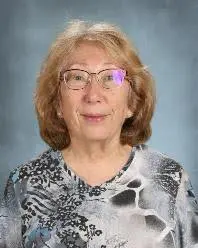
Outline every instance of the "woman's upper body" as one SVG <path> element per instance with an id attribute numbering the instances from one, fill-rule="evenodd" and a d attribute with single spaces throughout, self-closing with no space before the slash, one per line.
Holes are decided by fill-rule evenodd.
<path id="1" fill-rule="evenodd" d="M 155 97 L 154 86 L 152 77 L 139 58 L 137 53 L 124 34 L 115 27 L 104 23 L 100 24 L 89 24 L 82 22 L 74 22 L 62 33 L 58 37 L 52 46 L 40 72 L 35 97 L 35 104 L 39 125 L 41 137 L 51 148 L 36 159 L 17 168 L 10 176 L 2 203 L 1 214 L 1 239 L 2 247 L 16 248 L 21 247 L 48 247 L 52 248 L 65 247 L 108 247 L 112 248 L 121 247 L 129 248 L 136 247 L 194 247 L 197 243 L 197 206 L 183 169 L 177 163 L 165 156 L 149 149 L 144 144 L 149 138 L 151 134 L 151 121 L 155 104 Z"/>
<path id="2" fill-rule="evenodd" d="M 162 154 L 153 150 L 144 144 L 132 148 L 127 161 L 119 172 L 113 178 L 96 186 L 89 185 L 71 169 L 70 165 L 64 160 L 63 155 L 59 150 L 50 149 L 44 152 L 37 158 L 16 168 L 10 175 L 5 193 L 0 221 L 2 239 L 0 243 L 2 247 L 17 248 L 22 247 L 31 248 L 35 247 L 42 248 L 46 247 L 55 248 L 62 247 L 84 248 L 88 247 L 95 248 L 110 247 L 137 248 L 165 248 L 198 247 L 198 208 L 191 185 L 186 174 L 180 165 L 173 160 Z"/>

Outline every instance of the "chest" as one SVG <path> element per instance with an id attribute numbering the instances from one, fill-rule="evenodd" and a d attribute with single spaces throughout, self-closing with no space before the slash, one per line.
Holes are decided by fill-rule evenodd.
<path id="1" fill-rule="evenodd" d="M 142 183 L 138 183 L 134 180 L 124 185 L 118 185 L 114 187 L 87 187 L 83 184 L 79 184 L 71 189 L 64 190 L 58 187 L 51 189 L 47 189 L 38 195 L 29 193 L 22 206 L 23 220 L 23 240 L 27 248 L 38 247 L 45 247 L 44 243 L 50 247 L 68 247 L 68 243 L 76 247 L 105 247 L 108 243 L 108 247 L 139 247 L 143 247 L 142 240 L 149 242 L 153 241 L 157 237 L 166 229 L 167 233 L 172 231 L 174 227 L 174 222 L 172 212 L 171 212 L 174 207 L 174 201 L 170 196 L 162 192 L 158 192 L 152 185 L 145 187 Z M 161 210 L 163 203 L 163 211 Z"/>

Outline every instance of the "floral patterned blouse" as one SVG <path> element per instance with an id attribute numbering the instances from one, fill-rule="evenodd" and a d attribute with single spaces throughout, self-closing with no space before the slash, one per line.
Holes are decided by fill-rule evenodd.
<path id="1" fill-rule="evenodd" d="M 132 148 L 129 159 L 118 174 L 110 180 L 98 186 L 93 187 L 85 183 L 65 162 L 60 151 L 51 148 L 43 152 L 39 157 L 19 166 L 11 173 L 1 202 L 0 221 L 0 248 L 85 248 L 89 247 L 94 248 L 184 248 L 198 247 L 198 206 L 190 183 L 187 174 L 179 164 L 165 155 L 158 152 L 145 145 L 140 145 Z"/>

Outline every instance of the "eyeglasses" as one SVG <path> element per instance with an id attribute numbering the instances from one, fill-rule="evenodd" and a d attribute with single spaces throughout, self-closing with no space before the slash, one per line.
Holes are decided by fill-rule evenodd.
<path id="1" fill-rule="evenodd" d="M 62 75 L 61 79 L 64 81 L 68 88 L 72 89 L 73 90 L 79 90 L 85 88 L 91 80 L 94 75 L 97 80 L 97 81 L 103 88 L 107 89 L 111 89 L 119 87 L 123 84 L 126 75 L 126 71 L 122 69 L 107 69 L 100 71 L 97 73 L 90 73 L 84 70 L 76 69 L 71 69 L 63 72 Z"/>

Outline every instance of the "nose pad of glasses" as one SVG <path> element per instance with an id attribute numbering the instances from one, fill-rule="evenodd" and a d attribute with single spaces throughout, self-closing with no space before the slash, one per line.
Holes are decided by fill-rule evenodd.
<path id="1" fill-rule="evenodd" d="M 99 81 L 97 73 L 91 73 L 90 75 L 89 73 L 88 79 L 89 80 L 87 80 L 90 85 L 93 81 L 93 77 L 94 79 L 98 84 L 99 82 Z"/>

